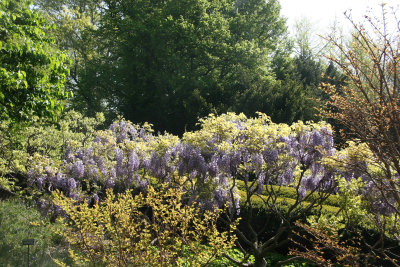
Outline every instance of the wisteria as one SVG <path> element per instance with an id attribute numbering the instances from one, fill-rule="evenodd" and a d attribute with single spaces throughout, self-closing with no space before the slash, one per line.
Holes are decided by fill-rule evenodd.
<path id="1" fill-rule="evenodd" d="M 88 198 L 101 197 L 107 187 L 120 191 L 135 187 L 143 188 L 148 184 L 153 182 L 184 183 L 190 194 L 199 194 L 198 201 L 210 202 L 221 207 L 225 202 L 239 210 L 239 198 L 236 179 L 244 180 L 246 184 L 255 177 L 256 183 L 249 187 L 249 193 L 263 194 L 268 185 L 299 186 L 298 191 L 301 198 L 305 198 L 306 192 L 316 190 L 329 190 L 334 183 L 334 174 L 328 174 L 321 160 L 326 156 L 331 156 L 335 153 L 332 134 L 327 125 L 296 124 L 292 126 L 273 124 L 263 115 L 255 119 L 248 119 L 242 115 L 227 114 L 217 118 L 212 116 L 202 121 L 202 129 L 196 132 L 186 133 L 181 139 L 168 135 L 153 135 L 149 126 L 140 127 L 124 120 L 116 121 L 105 131 L 98 131 L 93 141 L 93 145 L 87 148 L 68 146 L 63 162 L 57 170 L 40 172 L 33 168 L 28 171 L 29 180 L 41 190 L 51 190 L 59 189 L 71 196 Z M 203 190 L 212 190 L 213 194 L 203 194 Z M 219 126 L 214 120 L 221 120 Z"/>
<path id="2" fill-rule="evenodd" d="M 307 201 L 308 197 L 315 192 L 335 193 L 339 190 L 336 181 L 337 177 L 343 177 L 347 180 L 361 178 L 368 182 L 367 171 L 368 165 L 365 160 L 354 158 L 350 160 L 336 151 L 334 147 L 332 132 L 327 124 L 310 124 L 298 123 L 291 126 L 280 124 L 273 124 L 264 114 L 254 119 L 228 113 L 219 117 L 211 116 L 202 120 L 202 128 L 195 132 L 188 132 L 181 138 L 169 135 L 153 135 L 149 125 L 142 127 L 123 120 L 114 122 L 107 131 L 98 131 L 93 140 L 92 145 L 85 148 L 71 146 L 66 149 L 65 157 L 57 167 L 41 162 L 33 161 L 32 167 L 27 171 L 28 180 L 41 191 L 51 191 L 59 189 L 69 196 L 82 201 L 101 200 L 106 189 L 110 188 L 122 192 L 130 188 L 144 188 L 151 183 L 178 183 L 186 189 L 191 197 L 205 206 L 222 206 L 227 203 L 237 214 L 240 210 L 239 190 L 246 190 L 246 195 L 273 195 L 272 186 L 287 186 L 296 188 L 299 200 Z M 336 158 L 344 161 L 346 165 L 326 165 L 325 158 Z M 383 206 L 377 197 L 371 205 L 382 208 L 382 213 L 389 213 L 393 208 Z M 371 186 L 366 186 L 363 192 L 372 196 Z M 238 181 L 244 181 L 244 186 L 240 189 Z"/>

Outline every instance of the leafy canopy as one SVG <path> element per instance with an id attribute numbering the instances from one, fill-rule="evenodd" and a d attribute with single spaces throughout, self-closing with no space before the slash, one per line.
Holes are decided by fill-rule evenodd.
<path id="1" fill-rule="evenodd" d="M 30 9 L 31 2 L 26 0 L 19 1 L 13 0 L 5 0 L 0 3 L 0 104 L 0 118 L 16 121 L 26 121 L 34 115 L 54 118 L 64 109 L 62 100 L 67 98 L 71 95 L 64 89 L 64 83 L 69 72 L 69 60 L 66 54 L 56 48 L 51 37 L 46 34 L 49 25 L 40 13 Z"/>

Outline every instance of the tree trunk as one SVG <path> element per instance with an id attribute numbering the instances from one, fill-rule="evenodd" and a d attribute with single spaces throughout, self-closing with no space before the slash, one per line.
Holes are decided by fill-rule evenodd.
<path id="1" fill-rule="evenodd" d="M 267 265 L 267 263 L 264 257 L 260 256 L 255 256 L 255 261 L 253 266 L 256 267 L 266 267 Z"/>

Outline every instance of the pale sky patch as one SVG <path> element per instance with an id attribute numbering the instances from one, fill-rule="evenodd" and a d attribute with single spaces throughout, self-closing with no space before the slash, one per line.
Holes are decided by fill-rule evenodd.
<path id="1" fill-rule="evenodd" d="M 287 23 L 289 27 L 289 30 L 293 31 L 294 22 L 302 18 L 307 18 L 312 24 L 316 34 L 320 34 L 324 35 L 330 32 L 330 29 L 333 25 L 335 23 L 344 28 L 350 27 L 345 18 L 343 13 L 348 10 L 351 10 L 352 17 L 357 21 L 361 21 L 363 19 L 363 15 L 368 14 L 381 15 L 381 8 L 380 4 L 383 2 L 387 3 L 386 7 L 393 7 L 397 12 L 395 13 L 399 14 L 400 6 L 400 0 L 388 0 L 384 1 L 380 0 L 280 0 L 281 5 L 282 7 L 281 14 L 288 19 Z M 390 8 L 386 8 L 389 12 Z"/>

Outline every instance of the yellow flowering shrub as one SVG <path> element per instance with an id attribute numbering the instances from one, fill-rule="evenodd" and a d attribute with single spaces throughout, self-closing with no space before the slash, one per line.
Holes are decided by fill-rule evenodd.
<path id="1" fill-rule="evenodd" d="M 72 245 L 70 251 L 71 256 L 78 265 L 85 265 L 89 264 L 95 266 L 101 265 L 110 266 L 204 266 L 221 256 L 233 246 L 236 238 L 233 234 L 237 223 L 232 224 L 229 230 L 221 232 L 217 229 L 217 221 L 222 211 L 218 209 L 211 211 L 207 210 L 203 212 L 198 205 L 184 205 L 184 191 L 180 188 L 168 188 L 164 185 L 158 190 L 152 187 L 148 187 L 146 194 L 141 193 L 134 196 L 131 191 L 116 195 L 111 190 L 107 190 L 107 195 L 104 201 L 90 206 L 86 202 L 78 203 L 59 192 L 54 193 L 54 202 L 65 211 L 67 218 L 64 223 L 65 227 L 63 234 Z"/>

